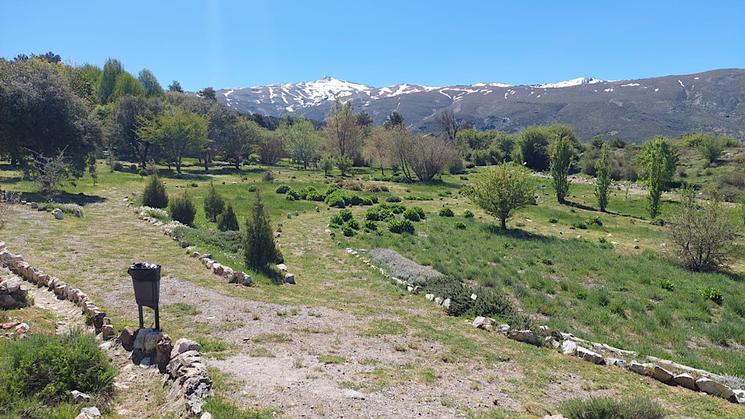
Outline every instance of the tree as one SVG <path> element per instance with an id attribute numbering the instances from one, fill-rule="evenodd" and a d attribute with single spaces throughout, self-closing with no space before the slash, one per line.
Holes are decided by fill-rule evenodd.
<path id="1" fill-rule="evenodd" d="M 340 156 L 335 158 L 335 162 L 336 166 L 340 171 L 341 172 L 341 176 L 346 176 L 350 169 L 352 168 L 353 164 L 352 160 L 347 157 Z"/>
<path id="2" fill-rule="evenodd" d="M 604 143 L 600 149 L 600 157 L 595 163 L 596 178 L 595 193 L 600 211 L 605 212 L 608 201 L 608 192 L 611 182 L 611 163 L 609 154 L 610 148 L 609 143 Z"/>
<path id="3" fill-rule="evenodd" d="M 528 170 L 514 163 L 502 163 L 492 169 L 488 169 L 477 176 L 469 188 L 465 192 L 472 202 L 480 207 L 489 214 L 499 219 L 501 228 L 506 230 L 506 222 L 512 212 L 529 204 L 535 199 L 535 186 Z"/>
<path id="4" fill-rule="evenodd" d="M 64 152 L 70 175 L 77 177 L 82 175 L 87 167 L 88 158 L 101 141 L 101 128 L 85 101 L 75 94 L 65 77 L 60 65 L 37 59 L 11 62 L 0 60 L 0 154 L 9 155 L 11 162 L 18 163 L 27 171 L 31 171 L 46 159 L 52 158 Z"/>
<path id="5" fill-rule="evenodd" d="M 384 128 L 389 129 L 396 127 L 404 126 L 404 118 L 398 111 L 394 111 L 389 114 L 384 123 Z"/>
<path id="6" fill-rule="evenodd" d="M 671 180 L 674 174 L 676 168 L 678 156 L 666 138 L 662 137 L 656 137 L 646 143 L 643 147 L 639 156 L 639 160 L 641 167 L 644 180 L 649 192 L 649 203 L 648 207 L 651 218 L 655 218 L 659 215 L 661 194 Z"/>
<path id="7" fill-rule="evenodd" d="M 706 271 L 716 269 L 726 261 L 725 251 L 735 238 L 734 229 L 722 207 L 716 194 L 702 207 L 697 204 L 695 198 L 695 192 L 691 187 L 683 191 L 683 201 L 682 210 L 672 217 L 670 227 L 671 238 L 679 253 L 679 257 L 683 265 L 688 269 L 695 271 Z"/>
<path id="8" fill-rule="evenodd" d="M 216 101 L 216 91 L 211 87 L 207 87 L 197 92 L 197 95 L 202 98 L 213 101 Z"/>
<path id="9" fill-rule="evenodd" d="M 179 109 L 173 109 L 159 115 L 152 120 L 146 121 L 137 129 L 138 135 L 142 138 L 158 144 L 162 150 L 169 164 L 174 164 L 178 173 L 181 174 L 182 160 L 186 154 L 199 150 L 207 142 L 207 123 L 205 118 L 192 112 Z"/>
<path id="10" fill-rule="evenodd" d="M 307 169 L 309 164 L 315 161 L 319 158 L 320 148 L 320 142 L 314 126 L 311 122 L 303 118 L 293 120 L 292 124 L 284 122 L 278 130 L 285 149 L 291 158 L 296 162 L 303 165 L 303 169 Z"/>
<path id="11" fill-rule="evenodd" d="M 218 193 L 215 188 L 213 183 L 211 181 L 208 192 L 204 200 L 204 209 L 207 219 L 213 222 L 217 221 L 218 216 L 223 213 L 225 207 L 225 203 L 222 197 Z"/>
<path id="12" fill-rule="evenodd" d="M 138 79 L 143 88 L 146 95 L 149 96 L 161 96 L 164 92 L 163 88 L 162 88 L 154 74 L 148 69 L 144 69 L 139 72 Z"/>
<path id="13" fill-rule="evenodd" d="M 191 198 L 186 191 L 184 193 L 170 200 L 169 211 L 171 218 L 172 219 L 188 226 L 192 226 L 196 213 L 196 208 Z"/>
<path id="14" fill-rule="evenodd" d="M 111 128 L 110 133 L 114 144 L 118 146 L 119 151 L 126 155 L 130 155 L 136 158 L 143 169 L 148 161 L 152 142 L 138 135 L 138 129 L 146 122 L 152 120 L 162 112 L 162 104 L 159 100 L 142 96 L 126 96 L 114 103 L 111 118 Z"/>
<path id="15" fill-rule="evenodd" d="M 232 163 L 236 169 L 240 169 L 240 166 L 250 152 L 251 148 L 259 143 L 262 137 L 262 129 L 253 121 L 244 117 L 238 117 L 232 128 L 218 143 L 218 147 L 227 161 Z"/>
<path id="16" fill-rule="evenodd" d="M 550 170 L 557 199 L 560 204 L 565 203 L 565 198 L 568 193 L 570 184 L 568 177 L 569 171 L 572 163 L 573 155 L 572 146 L 569 140 L 566 136 L 560 135 L 550 144 Z"/>
<path id="17" fill-rule="evenodd" d="M 276 163 L 281 159 L 284 152 L 282 141 L 278 134 L 272 131 L 264 131 L 260 136 L 257 146 L 260 162 L 265 165 L 272 165 Z"/>
<path id="18" fill-rule="evenodd" d="M 544 127 L 527 127 L 520 134 L 516 146 L 514 159 L 527 167 L 537 171 L 544 171 L 549 168 L 550 162 L 548 151 L 549 141 L 549 134 Z"/>
<path id="19" fill-rule="evenodd" d="M 714 164 L 721 156 L 724 150 L 726 144 L 724 139 L 721 138 L 712 134 L 706 134 L 701 136 L 700 140 L 698 144 L 698 149 L 702 156 L 702 157 L 706 159 L 708 165 Z"/>
<path id="20" fill-rule="evenodd" d="M 152 174 L 149 179 L 143 192 L 142 204 L 145 206 L 155 208 L 166 208 L 168 205 L 168 197 L 165 186 L 156 174 Z"/>
<path id="21" fill-rule="evenodd" d="M 125 96 L 145 96 L 145 91 L 143 87 L 137 79 L 133 77 L 130 73 L 123 71 L 117 76 L 114 88 L 109 98 L 109 102 L 115 102 Z"/>
<path id="22" fill-rule="evenodd" d="M 372 167 L 376 166 L 380 168 L 382 176 L 386 176 L 384 170 L 385 166 L 390 164 L 390 157 L 391 153 L 390 148 L 390 130 L 377 128 L 373 130 L 371 134 L 368 138 L 363 147 L 363 155 L 368 162 Z"/>
<path id="23" fill-rule="evenodd" d="M 444 110 L 438 114 L 437 118 L 437 122 L 439 126 L 441 131 L 445 136 L 447 140 L 454 144 L 457 138 L 458 131 L 459 131 L 463 123 L 457 119 L 454 114 L 451 110 Z"/>
<path id="24" fill-rule="evenodd" d="M 102 74 L 98 88 L 99 102 L 103 104 L 109 103 L 111 94 L 113 93 L 119 74 L 124 71 L 121 62 L 115 59 L 109 58 L 104 65 Z"/>
<path id="25" fill-rule="evenodd" d="M 40 156 L 34 160 L 35 171 L 35 180 L 41 193 L 49 195 L 58 192 L 60 187 L 64 180 L 68 178 L 68 167 L 65 161 L 64 151 L 52 157 Z"/>
<path id="26" fill-rule="evenodd" d="M 236 215 L 233 209 L 232 205 L 229 204 L 225 212 L 221 214 L 218 218 L 218 229 L 221 231 L 239 231 L 239 226 Z"/>
<path id="27" fill-rule="evenodd" d="M 353 158 L 358 155 L 360 151 L 362 138 L 356 115 L 352 111 L 352 102 L 350 101 L 343 103 L 337 98 L 335 103 L 331 110 L 326 122 L 326 134 L 332 148 L 337 155 L 341 157 Z"/>
<path id="28" fill-rule="evenodd" d="M 257 188 L 256 197 L 252 209 L 252 213 L 246 220 L 245 237 L 244 235 L 245 262 L 246 266 L 259 271 L 265 271 L 270 263 L 282 261 L 281 253 L 275 244 L 271 226 L 266 214 L 259 190 Z"/>
<path id="29" fill-rule="evenodd" d="M 177 80 L 173 80 L 171 84 L 168 86 L 168 90 L 171 92 L 181 93 L 185 93 L 184 92 L 180 84 Z"/>
<path id="30" fill-rule="evenodd" d="M 334 160 L 333 158 L 329 156 L 324 156 L 326 157 L 321 158 L 320 162 L 319 162 L 325 176 L 329 176 L 331 171 L 332 169 L 333 171 L 334 164 Z"/>
<path id="31" fill-rule="evenodd" d="M 409 147 L 404 151 L 406 163 L 416 175 L 419 180 L 423 182 L 428 182 L 438 175 L 458 157 L 454 147 L 454 143 L 450 141 L 448 137 L 442 136 L 422 135 L 415 138 L 410 138 Z"/>

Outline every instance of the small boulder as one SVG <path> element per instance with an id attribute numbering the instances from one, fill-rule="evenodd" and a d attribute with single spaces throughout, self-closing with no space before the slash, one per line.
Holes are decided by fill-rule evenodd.
<path id="1" fill-rule="evenodd" d="M 285 273 L 284 277 L 285 281 L 285 283 L 290 284 L 295 284 L 295 278 L 294 274 L 289 273 Z"/>
<path id="2" fill-rule="evenodd" d="M 599 365 L 605 365 L 605 359 L 599 354 L 583 347 L 577 345 L 576 355 L 581 358 L 589 362 Z"/>
<path id="3" fill-rule="evenodd" d="M 605 364 L 611 366 L 615 366 L 621 368 L 625 368 L 626 365 L 624 360 L 610 357 L 605 359 Z"/>
<path id="4" fill-rule="evenodd" d="M 428 301 L 433 301 L 435 297 L 434 294 L 433 294 L 429 293 L 431 294 L 426 294 L 425 297 Z"/>
<path id="5" fill-rule="evenodd" d="M 733 395 L 729 400 L 734 403 L 741 404 L 745 404 L 745 390 L 737 389 L 733 391 Z"/>
<path id="6" fill-rule="evenodd" d="M 58 220 L 63 220 L 64 218 L 64 214 L 61 209 L 57 208 L 55 208 L 52 212 L 53 217 Z"/>
<path id="7" fill-rule="evenodd" d="M 277 269 L 278 269 L 282 272 L 287 272 L 288 268 L 287 267 L 284 263 L 281 263 L 276 265 Z"/>
<path id="8" fill-rule="evenodd" d="M 434 300 L 435 303 L 439 305 L 442 304 L 443 299 L 440 297 L 435 297 Z"/>
<path id="9" fill-rule="evenodd" d="M 537 334 L 530 330 L 526 329 L 527 330 L 510 330 L 507 334 L 508 338 L 537 346 L 540 346 L 540 339 Z"/>
<path id="10" fill-rule="evenodd" d="M 101 417 L 101 413 L 97 407 L 88 407 L 81 409 L 81 410 L 79 415 L 74 418 L 76 419 L 92 419 Z"/>
<path id="11" fill-rule="evenodd" d="M 726 385 L 710 379 L 703 377 L 695 381 L 696 385 L 699 390 L 711 395 L 717 396 L 725 399 L 729 399 L 735 395 L 731 388 Z"/>
<path id="12" fill-rule="evenodd" d="M 491 330 L 492 326 L 492 321 L 489 317 L 477 316 L 472 323 L 473 326 L 477 328 L 487 330 Z"/>
<path id="13" fill-rule="evenodd" d="M 497 332 L 504 334 L 507 334 L 510 330 L 510 326 L 507 324 L 501 324 L 497 326 Z"/>
<path id="14" fill-rule="evenodd" d="M 641 375 L 650 375 L 652 370 L 655 366 L 652 364 L 642 364 L 635 361 L 632 361 L 628 368 L 631 371 Z"/>
<path id="15" fill-rule="evenodd" d="M 350 389 L 346 389 L 343 393 L 345 397 L 358 400 L 365 400 L 365 395 L 362 393 L 358 391 Z"/>
<path id="16" fill-rule="evenodd" d="M 564 340 L 561 345 L 561 352 L 566 355 L 573 355 L 575 354 L 577 349 L 577 345 L 574 341 L 568 340 Z"/>
<path id="17" fill-rule="evenodd" d="M 101 332 L 102 338 L 106 340 L 110 339 L 114 337 L 115 333 L 113 326 L 110 324 L 104 324 L 101 328 Z"/>
<path id="18" fill-rule="evenodd" d="M 81 392 L 77 390 L 72 390 L 71 393 L 72 398 L 75 403 L 78 403 L 87 401 L 91 400 L 91 398 L 88 394 Z"/>
<path id="19" fill-rule="evenodd" d="M 692 390 L 696 390 L 696 386 L 694 378 L 691 375 L 683 373 L 684 374 L 678 374 L 673 377 L 674 382 L 678 385 Z"/>
<path id="20" fill-rule="evenodd" d="M 171 352 L 170 357 L 173 358 L 180 354 L 184 353 L 188 351 L 194 351 L 198 352 L 201 351 L 201 345 L 195 341 L 183 338 L 176 341 L 173 345 Z"/>
<path id="21" fill-rule="evenodd" d="M 449 309 L 451 304 L 451 300 L 449 297 L 442 302 L 442 306 L 446 308 L 447 309 Z"/>
<path id="22" fill-rule="evenodd" d="M 669 371 L 659 366 L 655 365 L 651 372 L 651 376 L 655 379 L 666 384 L 673 385 L 675 384 L 674 375 Z"/>

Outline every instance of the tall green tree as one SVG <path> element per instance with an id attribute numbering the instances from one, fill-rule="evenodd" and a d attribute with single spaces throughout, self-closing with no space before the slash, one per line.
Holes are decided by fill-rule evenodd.
<path id="1" fill-rule="evenodd" d="M 550 171 L 552 178 L 557 200 L 561 204 L 565 203 L 566 196 L 569 190 L 570 184 L 568 177 L 569 171 L 572 163 L 573 155 L 572 145 L 568 137 L 560 134 L 552 142 L 550 146 Z"/>
<path id="2" fill-rule="evenodd" d="M 612 170 L 609 153 L 610 147 L 608 143 L 603 143 L 600 149 L 600 156 L 595 165 L 596 175 L 595 193 L 600 211 L 605 212 L 608 204 L 608 193 L 611 182 L 611 176 Z"/>
<path id="3" fill-rule="evenodd" d="M 246 266 L 259 271 L 263 271 L 267 270 L 269 263 L 277 263 L 282 260 L 282 256 L 274 241 L 271 225 L 266 214 L 259 190 L 257 188 L 254 202 L 250 216 L 246 220 L 245 237 L 244 235 L 245 262 Z"/>
<path id="4" fill-rule="evenodd" d="M 352 102 L 350 101 L 343 103 L 337 98 L 327 118 L 326 125 L 326 133 L 330 147 L 337 156 L 352 159 L 360 153 L 362 142 L 362 133 L 356 116 L 352 110 Z"/>
<path id="5" fill-rule="evenodd" d="M 313 124 L 309 121 L 303 118 L 296 119 L 290 124 L 286 121 L 280 126 L 279 131 L 280 138 L 282 139 L 285 150 L 294 161 L 302 165 L 304 169 L 307 169 L 309 164 L 317 160 L 320 155 L 320 140 Z"/>
<path id="6" fill-rule="evenodd" d="M 105 104 L 110 101 L 110 97 L 114 90 L 117 78 L 124 70 L 121 62 L 115 59 L 109 58 L 106 62 L 103 68 L 102 74 L 98 88 L 99 102 Z"/>
<path id="7" fill-rule="evenodd" d="M 472 183 L 465 191 L 470 200 L 489 214 L 499 219 L 501 228 L 506 230 L 506 223 L 512 212 L 529 204 L 535 199 L 535 185 L 528 170 L 514 163 L 502 163 L 492 169 L 488 169 L 476 176 Z"/>
<path id="8" fill-rule="evenodd" d="M 222 197 L 218 193 L 212 182 L 210 182 L 208 192 L 204 200 L 204 208 L 205 214 L 208 220 L 215 222 L 220 214 L 222 214 L 225 208 L 225 203 Z"/>
<path id="9" fill-rule="evenodd" d="M 109 98 L 109 102 L 114 102 L 126 96 L 145 96 L 145 90 L 139 81 L 129 73 L 124 71 L 117 76 L 114 88 Z"/>
<path id="10" fill-rule="evenodd" d="M 148 121 L 153 119 L 162 112 L 162 102 L 155 98 L 149 98 L 142 96 L 125 96 L 113 104 L 109 134 L 112 142 L 116 147 L 119 154 L 136 158 L 143 169 L 151 156 L 152 141 L 141 137 L 138 132 L 138 128 Z"/>
<path id="11" fill-rule="evenodd" d="M 211 87 L 207 87 L 197 92 L 197 95 L 202 98 L 213 101 L 216 101 L 216 91 Z"/>
<path id="12" fill-rule="evenodd" d="M 173 80 L 171 84 L 168 86 L 168 90 L 171 92 L 182 93 L 184 92 L 183 89 L 180 84 L 177 80 Z"/>
<path id="13" fill-rule="evenodd" d="M 144 69 L 139 72 L 138 79 L 143 88 L 146 95 L 149 96 L 160 96 L 165 92 L 155 76 L 149 69 Z"/>
<path id="14" fill-rule="evenodd" d="M 660 204 L 662 193 L 672 179 L 677 165 L 678 157 L 676 152 L 668 140 L 663 137 L 656 137 L 644 144 L 639 156 L 639 160 L 644 181 L 648 189 L 648 209 L 651 218 L 655 218 L 659 215 L 660 209 Z"/>
<path id="15" fill-rule="evenodd" d="M 163 113 L 152 120 L 146 121 L 137 129 L 139 137 L 158 144 L 163 152 L 169 164 L 173 164 L 180 175 L 183 157 L 190 153 L 198 152 L 207 141 L 207 122 L 205 118 L 192 112 L 176 108 Z"/>

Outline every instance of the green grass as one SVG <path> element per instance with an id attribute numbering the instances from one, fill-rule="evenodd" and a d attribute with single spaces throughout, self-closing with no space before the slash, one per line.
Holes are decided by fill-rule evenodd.
<path id="1" fill-rule="evenodd" d="M 327 364 L 342 364 L 347 362 L 347 359 L 345 357 L 337 355 L 325 354 L 326 355 L 321 355 L 317 356 L 317 358 L 320 363 Z"/>
<path id="2" fill-rule="evenodd" d="M 562 413 L 569 419 L 601 419 L 605 418 L 628 419 L 663 419 L 666 415 L 664 409 L 658 404 L 648 399 L 633 399 L 619 400 L 615 397 L 604 397 L 600 398 L 580 399 L 570 400 L 562 404 Z"/>

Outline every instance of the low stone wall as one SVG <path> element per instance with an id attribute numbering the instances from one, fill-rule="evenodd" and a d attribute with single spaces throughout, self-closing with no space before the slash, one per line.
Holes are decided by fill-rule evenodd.
<path id="1" fill-rule="evenodd" d="M 169 336 L 155 329 L 136 329 L 124 328 L 116 341 L 111 340 L 115 335 L 110 319 L 86 294 L 61 280 L 29 265 L 20 254 L 14 254 L 7 249 L 4 242 L 0 242 L 0 264 L 15 273 L 22 279 L 41 288 L 46 288 L 60 299 L 67 300 L 80 307 L 81 311 L 91 322 L 96 332 L 105 341 L 101 346 L 104 350 L 109 349 L 118 341 L 126 351 L 132 351 L 131 359 L 137 364 L 143 366 L 156 365 L 162 373 L 167 374 L 172 383 L 172 394 L 184 398 L 187 410 L 191 414 L 196 415 L 201 413 L 205 398 L 211 394 L 212 383 L 208 376 L 206 367 L 201 358 L 200 347 L 197 343 L 186 339 L 179 339 L 173 345 Z"/>
<path id="2" fill-rule="evenodd" d="M 738 404 L 745 404 L 745 389 L 734 389 L 727 385 L 724 377 L 713 373 L 653 357 L 646 357 L 647 362 L 638 362 L 639 353 L 616 348 L 606 344 L 588 341 L 563 332 L 552 330 L 546 326 L 540 326 L 535 330 L 514 330 L 507 324 L 496 324 L 493 319 L 486 317 L 477 317 L 472 321 L 472 326 L 486 331 L 499 333 L 510 339 L 536 346 L 552 348 L 567 356 L 574 356 L 595 364 L 618 367 L 656 380 L 671 386 L 678 386 L 719 397 Z M 391 275 L 386 270 L 379 267 L 365 255 L 351 248 L 346 248 L 347 254 L 361 259 L 363 263 L 376 270 L 394 283 L 407 288 L 409 292 L 418 293 L 418 284 L 409 282 Z M 426 299 L 446 308 L 450 301 L 448 296 L 436 296 L 432 294 L 426 294 Z"/>

